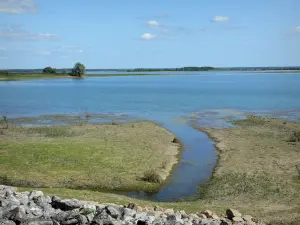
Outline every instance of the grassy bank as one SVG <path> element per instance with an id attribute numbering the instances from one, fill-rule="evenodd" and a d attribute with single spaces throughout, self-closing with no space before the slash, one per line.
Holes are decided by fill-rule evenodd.
<path id="1" fill-rule="evenodd" d="M 233 128 L 219 129 L 200 129 L 209 135 L 212 139 L 216 141 L 216 147 L 219 152 L 219 161 L 214 173 L 213 177 L 210 183 L 202 187 L 202 196 L 206 199 L 213 202 L 226 202 L 230 205 L 241 205 L 253 210 L 262 209 L 259 213 L 270 221 L 274 221 L 274 224 L 288 224 L 300 217 L 300 124 L 285 121 L 277 119 L 270 119 L 258 117 L 249 117 L 248 119 L 233 122 L 238 126 Z"/>
<path id="2" fill-rule="evenodd" d="M 53 74 L 35 73 L 11 73 L 7 75 L 0 74 L 0 81 L 16 81 L 20 80 L 37 79 L 42 79 L 59 78 L 74 78 L 74 77 L 66 75 L 60 74 Z"/>
<path id="3" fill-rule="evenodd" d="M 175 136 L 163 128 L 149 122 L 137 122 L 135 123 L 113 124 L 75 124 L 67 126 L 49 126 L 33 127 L 11 126 L 7 129 L 3 129 L 0 141 L 0 183 L 16 186 L 45 187 L 60 187 L 81 189 L 114 191 L 135 190 L 156 190 L 160 186 L 160 182 L 166 179 L 177 159 L 179 145 L 171 142 Z"/>
<path id="4" fill-rule="evenodd" d="M 76 79 L 77 77 L 56 73 L 58 74 L 53 74 L 35 73 L 13 73 L 6 75 L 0 74 L 0 81 L 16 81 L 21 80 L 40 79 L 48 79 L 69 78 Z M 140 76 L 159 75 L 163 75 L 161 74 L 89 74 L 84 77 L 106 77 L 125 76 Z"/>
<path id="5" fill-rule="evenodd" d="M 196 212 L 208 208 L 218 213 L 222 213 L 228 207 L 236 208 L 244 214 L 249 214 L 262 219 L 273 225 L 283 225 L 299 224 L 300 214 L 300 133 L 300 124 L 276 119 L 268 119 L 257 117 L 250 117 L 245 120 L 235 121 L 236 127 L 220 129 L 204 128 L 197 128 L 207 133 L 215 141 L 219 156 L 219 160 L 211 181 L 207 184 L 200 186 L 198 200 L 175 202 L 154 202 L 139 200 L 116 194 L 87 190 L 78 190 L 63 188 L 46 187 L 41 190 L 51 195 L 57 195 L 63 197 L 124 204 L 134 202 L 143 207 L 158 205 L 165 208 L 183 209 L 189 212 Z M 114 155 L 109 155 L 103 168 L 111 168 L 109 176 L 115 176 L 126 167 L 130 173 L 139 174 L 132 176 L 124 173 L 123 176 L 137 179 L 136 184 L 146 184 L 139 180 L 151 160 L 155 164 L 157 169 L 162 168 L 161 162 L 157 163 L 163 157 L 157 157 L 152 160 L 153 152 L 149 156 L 147 151 L 132 149 L 132 154 L 128 155 L 129 148 L 124 141 L 128 141 L 134 146 L 148 146 L 153 140 L 169 144 L 173 136 L 169 134 L 162 137 L 165 130 L 161 133 L 150 132 L 145 139 L 145 127 L 137 132 L 132 134 L 130 124 L 124 124 L 124 133 L 131 132 L 126 137 L 118 138 L 120 129 L 113 135 L 109 131 L 109 137 L 116 136 L 115 140 L 120 140 L 109 144 L 113 150 L 118 146 L 127 149 L 121 161 L 113 164 Z M 0 165 L 5 164 L 7 166 L 0 168 L 1 173 L 4 169 L 9 173 L 14 174 L 13 166 L 21 161 L 24 169 L 17 167 L 17 172 L 21 174 L 27 169 L 23 154 L 27 150 L 26 154 L 31 155 L 27 159 L 39 161 L 44 159 L 37 154 L 35 148 L 24 148 L 22 142 L 24 144 L 21 133 L 12 139 L 12 134 L 8 136 L 9 142 L 3 140 L 1 135 L 1 160 Z M 26 130 L 26 140 L 29 134 L 34 142 L 43 135 L 43 144 L 61 139 L 45 131 L 35 132 Z M 65 130 L 68 134 L 66 146 L 62 148 L 63 152 L 69 152 L 73 142 L 80 143 L 79 129 Z M 91 138 L 83 145 L 89 147 L 95 146 L 92 142 L 93 136 L 88 130 L 93 128 L 85 127 L 85 138 Z M 56 170 L 65 173 L 71 170 L 73 162 L 67 162 L 67 166 Z M 127 156 L 131 161 L 144 160 L 128 168 L 128 163 L 124 163 Z M 52 149 L 59 151 L 61 145 L 57 144 Z M 63 160 L 66 153 L 60 153 L 58 158 Z M 97 163 L 103 164 L 101 157 L 98 157 Z M 93 159 L 93 151 L 86 155 Z M 45 165 L 37 167 L 43 170 Z M 132 137 L 139 140 L 135 142 Z M 80 149 L 85 148 L 79 144 Z M 27 190 L 33 188 L 21 188 Z M 135 123 L 134 129 L 138 128 Z M 96 165 L 89 162 L 91 166 Z M 47 173 L 48 169 L 42 172 Z M 70 174 L 65 175 L 66 179 Z M 72 159 L 77 158 L 67 156 Z M 35 172 L 31 175 L 36 176 Z"/>

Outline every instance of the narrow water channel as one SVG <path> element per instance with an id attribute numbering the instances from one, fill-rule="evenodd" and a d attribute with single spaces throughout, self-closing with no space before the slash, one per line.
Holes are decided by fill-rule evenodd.
<path id="1" fill-rule="evenodd" d="M 181 141 L 184 148 L 178 163 L 166 184 L 162 186 L 160 190 L 156 193 L 146 193 L 142 191 L 132 192 L 126 193 L 127 196 L 139 198 L 156 201 L 176 201 L 197 195 L 199 185 L 208 182 L 215 166 L 217 157 L 214 147 L 214 142 L 210 140 L 206 134 L 200 131 L 198 131 L 187 125 L 178 125 L 166 124 L 163 126 L 176 135 Z"/>

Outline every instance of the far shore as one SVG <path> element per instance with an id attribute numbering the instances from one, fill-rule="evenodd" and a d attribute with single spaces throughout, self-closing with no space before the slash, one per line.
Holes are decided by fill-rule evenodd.
<path id="1" fill-rule="evenodd" d="M 92 77 L 106 77 L 129 76 L 193 76 L 193 74 L 185 74 L 182 72 L 170 71 L 170 73 L 163 73 L 165 72 L 159 73 L 159 70 L 157 74 L 150 73 L 152 72 L 146 73 L 148 72 L 142 73 L 127 73 L 105 74 L 86 74 L 85 76 L 81 77 L 71 76 L 59 73 L 55 74 L 33 73 L 13 73 L 6 75 L 4 75 L 0 74 L 0 81 L 16 81 L 32 79 L 56 79 L 65 78 L 76 79 Z M 193 72 L 197 72 L 200 74 L 204 74 L 208 72 L 227 72 L 248 74 L 252 73 L 257 74 L 299 74 L 300 70 L 260 70 L 250 71 L 244 70 L 246 71 L 232 70 L 213 70 L 209 71 L 190 71 Z"/>

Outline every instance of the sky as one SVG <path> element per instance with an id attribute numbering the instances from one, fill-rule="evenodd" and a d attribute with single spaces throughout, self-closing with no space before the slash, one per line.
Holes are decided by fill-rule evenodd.
<path id="1" fill-rule="evenodd" d="M 104 68 L 151 68 L 197 66 L 231 67 L 242 66 L 300 66 L 300 0 L 294 0 L 158 0 L 0 0 L 0 69 L 19 69 L 42 68 L 49 66 L 60 68 L 71 68 L 76 61 L 85 64 L 87 69 Z"/>

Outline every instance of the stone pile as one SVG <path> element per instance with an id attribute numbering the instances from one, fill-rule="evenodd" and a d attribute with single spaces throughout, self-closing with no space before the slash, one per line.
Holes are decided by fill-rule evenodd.
<path id="1" fill-rule="evenodd" d="M 46 195 L 41 191 L 21 192 L 17 192 L 15 188 L 7 186 L 0 185 L 0 225 L 78 225 L 131 225 L 135 224 L 140 225 L 164 225 L 229 225 L 233 224 L 240 225 L 262 225 L 264 224 L 247 215 L 242 216 L 239 212 L 233 209 L 226 210 L 226 216 L 220 217 L 208 210 L 197 213 L 188 214 L 184 211 L 175 211 L 172 209 L 166 209 L 156 206 L 153 208 L 142 208 L 138 207 L 133 203 L 123 206 L 112 204 L 100 204 L 93 202 L 81 201 L 74 199 L 62 199 L 56 196 L 51 197 Z"/>

